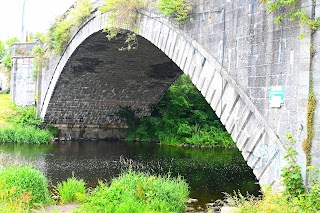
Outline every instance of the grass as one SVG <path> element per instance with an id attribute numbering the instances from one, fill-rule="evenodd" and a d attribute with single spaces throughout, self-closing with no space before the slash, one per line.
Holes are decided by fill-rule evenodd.
<path id="1" fill-rule="evenodd" d="M 73 202 L 81 202 L 86 196 L 85 183 L 83 179 L 77 180 L 74 176 L 71 178 L 66 179 L 68 180 L 61 182 L 63 183 L 58 183 L 57 188 L 57 190 L 60 196 L 61 203 L 63 204 Z"/>
<path id="2" fill-rule="evenodd" d="M 42 128 L 44 122 L 36 116 L 36 108 L 32 106 L 26 107 L 17 106 L 11 101 L 10 94 L 0 94 L 0 143 L 19 143 L 38 144 L 49 143 L 53 137 L 57 132 L 55 128 L 47 127 L 46 129 Z"/>
<path id="3" fill-rule="evenodd" d="M 13 103 L 11 99 L 10 94 L 0 94 L 0 126 L 8 124 L 6 120 L 8 119 L 6 118 L 14 112 L 14 111 L 11 106 L 13 105 Z"/>
<path id="4" fill-rule="evenodd" d="M 28 209 L 36 204 L 47 204 L 50 200 L 49 195 L 48 184 L 47 180 L 42 173 L 35 169 L 29 166 L 10 166 L 0 171 L 0 195 L 1 205 L 7 206 L 8 209 L 13 208 L 20 207 L 17 209 Z M 13 201 L 14 206 L 9 205 Z"/>
<path id="5" fill-rule="evenodd" d="M 223 203 L 225 205 L 238 207 L 241 213 L 256 213 L 260 212 L 269 213 L 302 213 L 300 212 L 308 213 L 319 212 L 320 208 L 319 198 L 320 194 L 320 188 L 318 184 L 315 184 L 309 193 L 303 193 L 298 197 L 294 198 L 284 194 L 271 192 L 271 188 L 267 187 L 264 191 L 262 197 L 255 197 L 250 195 L 244 196 L 239 193 L 235 193 L 232 195 L 227 195 Z"/>
<path id="6" fill-rule="evenodd" d="M 189 192 L 187 183 L 180 177 L 176 178 L 155 176 L 143 173 L 134 172 L 129 170 L 128 172 L 124 173 L 119 177 L 114 179 L 110 185 L 100 182 L 99 185 L 88 198 L 75 212 L 84 212 L 89 213 L 93 212 L 128 213 L 126 212 L 135 213 L 152 213 L 185 212 L 185 202 L 188 198 Z"/>
<path id="7" fill-rule="evenodd" d="M 0 143 L 8 143 L 29 144 L 40 144 L 49 143 L 53 137 L 51 132 L 47 130 L 43 130 L 36 128 L 32 126 L 24 126 L 26 127 L 18 126 L 4 126 L 0 127 Z"/>

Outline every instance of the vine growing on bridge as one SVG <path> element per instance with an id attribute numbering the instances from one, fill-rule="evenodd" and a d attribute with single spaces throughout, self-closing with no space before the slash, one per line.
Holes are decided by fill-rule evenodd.
<path id="1" fill-rule="evenodd" d="M 306 10 L 304 10 L 298 7 L 298 0 L 262 0 L 262 3 L 266 4 L 269 11 L 274 13 L 279 11 L 280 15 L 275 18 L 275 23 L 279 23 L 286 17 L 288 17 L 290 21 L 299 21 L 300 26 L 306 25 L 310 27 L 313 32 L 320 26 L 320 18 L 313 19 L 315 18 L 309 16 Z M 312 79 L 310 85 L 310 92 L 308 97 L 307 116 L 307 138 L 302 142 L 302 147 L 306 155 L 307 166 L 311 166 L 311 152 L 313 136 L 314 136 L 313 125 L 314 114 L 316 101 L 315 93 L 313 92 Z M 315 53 L 314 47 L 312 43 L 310 46 L 310 52 L 311 58 Z M 303 34 L 299 36 L 304 39 L 305 35 Z"/>
<path id="2" fill-rule="evenodd" d="M 121 48 L 121 50 L 128 50 L 135 49 L 138 43 L 137 42 L 136 31 L 137 33 L 138 28 L 136 20 L 137 19 L 138 11 L 146 7 L 146 0 L 104 0 L 104 4 L 98 9 L 103 13 L 109 12 L 109 14 L 106 27 L 105 27 L 104 31 L 108 33 L 106 37 L 110 40 L 114 38 L 120 34 L 126 34 L 128 38 L 124 41 L 128 46 L 125 48 Z M 124 30 L 131 28 L 131 32 Z"/>
<path id="3" fill-rule="evenodd" d="M 65 48 L 71 38 L 72 34 L 72 30 L 78 27 L 90 16 L 90 12 L 93 6 L 88 0 L 78 0 L 74 7 L 70 9 L 69 13 L 68 13 L 63 17 L 58 17 L 57 22 L 52 25 L 48 33 L 46 34 L 37 33 L 36 35 L 33 35 L 34 38 L 40 40 L 43 44 L 35 46 L 32 51 L 32 54 L 34 58 L 34 63 L 33 76 L 35 80 L 38 74 L 37 74 L 39 70 L 47 64 L 49 56 L 47 49 L 57 55 L 61 54 Z"/>
<path id="4" fill-rule="evenodd" d="M 104 30 L 107 34 L 107 38 L 110 40 L 120 35 L 121 36 L 125 35 L 126 37 L 125 44 L 128 46 L 120 48 L 120 50 L 127 50 L 136 49 L 138 42 L 136 34 L 138 30 L 137 22 L 137 18 L 139 10 L 147 8 L 147 0 L 104 0 L 104 4 L 98 9 L 103 13 L 109 12 L 109 15 L 107 20 L 107 24 Z M 192 8 L 191 3 L 187 0 L 160 0 L 156 2 L 156 6 L 161 14 L 165 16 L 170 16 L 179 23 L 183 23 L 186 19 L 188 14 Z"/>
<path id="5" fill-rule="evenodd" d="M 310 166 L 311 164 L 311 154 L 312 142 L 314 135 L 313 126 L 314 114 L 316 101 L 315 96 L 315 94 L 312 90 L 309 94 L 308 100 L 307 113 L 307 138 L 303 141 L 302 146 L 305 153 L 306 154 L 307 166 Z"/>
<path id="6" fill-rule="evenodd" d="M 275 23 L 280 23 L 283 19 L 287 17 L 291 21 L 299 21 L 299 23 L 302 27 L 302 25 L 306 25 L 310 26 L 313 31 L 317 29 L 320 25 L 320 19 L 314 19 L 308 15 L 306 10 L 301 9 L 298 5 L 298 1 L 296 0 L 261 0 L 261 2 L 267 5 L 267 9 L 272 13 L 279 12 L 280 16 L 279 14 L 275 19 Z M 302 37 L 304 37 L 303 34 Z"/>

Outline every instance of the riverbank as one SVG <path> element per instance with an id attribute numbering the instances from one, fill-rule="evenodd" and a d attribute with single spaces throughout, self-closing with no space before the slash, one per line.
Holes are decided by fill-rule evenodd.
<path id="1" fill-rule="evenodd" d="M 0 94 L 0 126 L 7 125 L 8 125 L 7 119 L 10 115 L 14 113 L 14 110 L 12 108 L 13 103 L 11 99 L 10 94 Z"/>
<path id="2" fill-rule="evenodd" d="M 1 212 L 29 212 L 33 209 L 39 209 L 39 206 L 45 206 L 52 203 L 61 204 L 79 203 L 80 205 L 72 212 L 82 213 L 111 212 L 109 213 L 120 212 L 145 213 L 154 212 L 163 213 L 174 212 L 181 213 L 185 212 L 185 203 L 189 195 L 189 188 L 184 179 L 180 177 L 171 177 L 170 175 L 160 176 L 156 176 L 146 173 L 136 172 L 130 169 L 115 178 L 110 182 L 100 181 L 98 186 L 93 189 L 85 189 L 85 181 L 72 177 L 58 184 L 54 191 L 54 200 L 50 198 L 48 182 L 44 175 L 37 170 L 29 166 L 9 166 L 1 170 L 0 175 L 0 182 L 6 184 L 0 184 L 0 190 Z"/>
<path id="3" fill-rule="evenodd" d="M 40 144 L 44 143 L 46 144 L 52 141 L 57 131 L 53 128 L 49 126 L 45 126 L 41 119 L 37 118 L 36 113 L 35 107 L 31 106 L 25 107 L 17 106 L 12 102 L 9 94 L 0 94 L 0 143 L 23 143 Z"/>

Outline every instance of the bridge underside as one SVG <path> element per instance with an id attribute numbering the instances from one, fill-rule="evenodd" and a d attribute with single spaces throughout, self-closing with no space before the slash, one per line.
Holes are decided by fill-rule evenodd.
<path id="1" fill-rule="evenodd" d="M 82 127 L 114 128 L 123 123 L 116 115 L 120 108 L 125 107 L 130 107 L 136 111 L 138 116 L 145 116 L 151 114 L 152 106 L 156 104 L 168 88 L 182 72 L 164 53 L 144 38 L 138 37 L 139 41 L 137 50 L 119 51 L 119 48 L 125 46 L 123 37 L 109 42 L 105 33 L 100 31 L 87 38 L 77 49 L 70 58 L 62 72 L 56 85 L 45 115 L 45 121 L 49 122 L 60 128 L 84 128 Z M 69 135 L 65 137 L 74 137 L 75 135 Z M 91 135 L 87 137 L 95 137 Z"/>

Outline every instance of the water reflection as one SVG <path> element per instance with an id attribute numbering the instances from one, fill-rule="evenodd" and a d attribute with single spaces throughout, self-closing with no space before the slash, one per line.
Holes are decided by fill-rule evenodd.
<path id="1" fill-rule="evenodd" d="M 170 172 L 172 176 L 182 175 L 190 185 L 191 197 L 198 198 L 201 204 L 223 198 L 222 192 L 231 192 L 238 189 L 243 193 L 258 194 L 259 186 L 255 184 L 256 180 L 251 170 L 246 164 L 238 150 L 234 149 L 196 149 L 162 146 L 157 144 L 143 143 L 127 143 L 111 141 L 71 141 L 73 142 L 57 143 L 43 146 L 36 146 L 5 144 L 0 145 L 0 151 L 5 155 L 9 155 L 24 162 L 26 161 L 30 162 L 43 171 L 49 180 L 54 184 L 71 176 L 73 171 L 76 177 L 84 178 L 89 186 L 94 187 L 97 183 L 98 179 L 109 180 L 116 176 L 125 168 L 130 164 L 140 170 L 147 171 L 157 174 L 166 174 Z"/>

